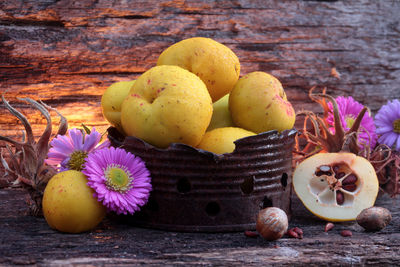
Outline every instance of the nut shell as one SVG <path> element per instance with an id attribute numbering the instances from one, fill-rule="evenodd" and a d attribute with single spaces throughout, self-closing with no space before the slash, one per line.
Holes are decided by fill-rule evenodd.
<path id="1" fill-rule="evenodd" d="M 275 207 L 272 207 L 263 209 L 258 213 L 256 225 L 256 229 L 264 239 L 271 241 L 276 240 L 282 237 L 286 232 L 288 228 L 288 218 L 286 214 L 282 209 Z"/>
<path id="2" fill-rule="evenodd" d="M 366 209 L 365 209 L 357 216 L 356 220 L 358 224 L 368 231 L 379 231 L 386 227 L 390 222 L 392 218 L 390 211 L 388 209 L 381 207 L 371 207 Z"/>

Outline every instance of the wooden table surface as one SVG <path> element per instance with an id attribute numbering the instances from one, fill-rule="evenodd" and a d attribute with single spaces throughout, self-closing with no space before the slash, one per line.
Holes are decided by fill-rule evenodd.
<path id="1" fill-rule="evenodd" d="M 324 232 L 325 222 L 314 217 L 302 207 L 298 201 L 294 200 L 293 217 L 289 226 L 303 228 L 304 239 L 294 239 L 286 236 L 280 240 L 270 242 L 258 237 L 254 238 L 245 236 L 244 232 L 224 233 L 181 233 L 139 228 L 126 224 L 124 218 L 110 216 L 93 231 L 79 234 L 65 234 L 50 229 L 44 219 L 30 216 L 25 201 L 26 194 L 20 190 L 1 189 L 0 194 L 0 265 L 38 265 L 59 266 L 63 265 L 86 266 L 110 266 L 131 265 L 158 266 L 303 266 L 362 266 L 366 265 L 383 266 L 398 266 L 400 259 L 400 200 L 381 197 L 377 200 L 377 205 L 386 207 L 391 210 L 393 218 L 391 224 L 381 231 L 374 233 L 365 232 L 357 223 L 336 223 L 334 228 L 328 232 Z M 341 230 L 351 230 L 353 237 L 344 237 L 340 235 Z"/>
<path id="2" fill-rule="evenodd" d="M 15 97 L 29 97 L 39 99 L 56 108 L 68 118 L 71 128 L 82 123 L 104 130 L 109 126 L 101 115 L 100 98 L 106 88 L 113 82 L 134 79 L 155 64 L 159 55 L 165 48 L 182 39 L 197 36 L 210 37 L 230 47 L 240 58 L 242 75 L 254 71 L 269 72 L 281 80 L 290 100 L 297 111 L 304 109 L 320 111 L 319 106 L 309 100 L 307 92 L 314 85 L 328 88 L 328 92 L 334 96 L 351 95 L 358 101 L 370 107 L 374 114 L 387 100 L 400 98 L 400 0 L 325 1 L 257 0 L 214 1 L 210 0 L 126 1 L 88 0 L 75 1 L 65 0 L 9 0 L 0 2 L 0 92 L 28 116 L 36 137 L 44 130 L 45 119 Z M 109 217 L 94 231 L 78 235 L 64 234 L 51 230 L 44 219 L 28 216 L 24 192 L 17 189 L 0 189 L 0 265 L 108 265 L 171 265 L 175 266 L 200 265 L 250 266 L 271 265 L 287 266 L 304 265 L 397 265 L 400 258 L 400 204 L 398 199 L 379 198 L 378 204 L 389 208 L 393 215 L 393 222 L 379 233 L 365 233 L 356 223 L 339 224 L 327 234 L 323 231 L 325 223 L 313 217 L 295 200 L 293 204 L 294 216 L 290 225 L 300 227 L 305 231 L 303 240 L 286 238 L 273 242 L 247 237 L 242 233 L 178 233 L 132 227 L 119 218 Z M 21 124 L 5 110 L 4 104 L 0 102 L 0 134 L 12 137 L 20 136 Z M 354 236 L 345 238 L 339 234 L 342 229 L 350 229 Z"/>

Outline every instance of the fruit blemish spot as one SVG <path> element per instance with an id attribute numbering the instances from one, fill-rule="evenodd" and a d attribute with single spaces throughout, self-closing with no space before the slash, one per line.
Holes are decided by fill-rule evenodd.
<path id="1" fill-rule="evenodd" d="M 131 96 L 137 98 L 141 98 L 140 95 L 136 94 L 132 94 Z"/>

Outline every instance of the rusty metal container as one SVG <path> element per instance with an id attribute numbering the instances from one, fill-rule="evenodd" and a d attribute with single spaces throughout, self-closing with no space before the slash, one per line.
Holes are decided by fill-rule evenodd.
<path id="1" fill-rule="evenodd" d="M 267 132 L 237 140 L 235 152 L 219 155 L 182 144 L 172 144 L 168 149 L 159 149 L 135 137 L 126 137 L 120 134 L 116 129 L 111 127 L 108 131 L 108 138 L 113 146 L 121 147 L 143 159 L 151 174 L 153 190 L 147 204 L 136 214 L 125 218 L 128 222 L 139 226 L 174 231 L 197 232 L 215 232 L 238 231 L 254 229 L 257 214 L 260 209 L 270 206 L 282 208 L 290 217 L 290 201 L 292 169 L 292 150 L 296 133 L 294 129 L 285 131 L 280 134 L 275 131 Z"/>

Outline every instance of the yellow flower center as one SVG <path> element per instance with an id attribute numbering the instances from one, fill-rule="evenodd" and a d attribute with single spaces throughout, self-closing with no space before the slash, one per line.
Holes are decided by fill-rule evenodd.
<path id="1" fill-rule="evenodd" d="M 400 119 L 397 119 L 393 121 L 393 130 L 395 133 L 399 133 L 400 135 Z"/>
<path id="2" fill-rule="evenodd" d="M 69 169 L 80 171 L 83 169 L 83 165 L 88 154 L 87 152 L 83 151 L 74 151 L 70 156 L 70 160 L 68 161 L 68 165 Z"/>
<path id="3" fill-rule="evenodd" d="M 350 129 L 353 125 L 355 121 L 355 119 L 350 116 L 347 116 L 345 119 L 347 128 L 348 128 Z"/>
<path id="4" fill-rule="evenodd" d="M 106 182 L 106 186 L 111 190 L 116 191 L 123 193 L 129 190 L 131 187 L 133 179 L 131 174 L 127 168 L 123 166 L 121 166 L 117 164 L 111 164 L 113 165 L 109 165 L 105 171 Z"/>

